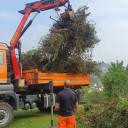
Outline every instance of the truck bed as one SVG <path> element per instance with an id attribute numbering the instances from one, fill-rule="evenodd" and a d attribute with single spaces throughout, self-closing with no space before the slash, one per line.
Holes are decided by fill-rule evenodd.
<path id="1" fill-rule="evenodd" d="M 91 83 L 90 78 L 90 74 L 85 75 L 81 74 L 77 74 L 65 73 L 43 73 L 39 71 L 36 69 L 32 70 L 29 70 L 23 71 L 23 79 L 25 79 L 28 83 L 27 82 L 28 87 L 30 85 L 37 84 L 35 85 L 40 84 L 41 84 L 49 82 L 51 80 L 53 80 L 53 87 L 64 87 L 64 81 L 66 80 L 70 80 L 71 82 L 71 86 L 73 87 L 82 86 L 80 87 L 85 86 L 86 86 L 90 84 Z"/>

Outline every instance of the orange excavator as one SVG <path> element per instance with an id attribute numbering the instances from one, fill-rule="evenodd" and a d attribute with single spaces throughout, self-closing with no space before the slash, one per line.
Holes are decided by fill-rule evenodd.
<path id="1" fill-rule="evenodd" d="M 10 42 L 10 46 L 9 46 L 5 43 L 0 43 L 0 128 L 4 128 L 8 126 L 11 122 L 13 119 L 13 110 L 25 109 L 25 110 L 37 108 L 41 111 L 45 110 L 51 106 L 51 97 L 50 93 L 54 90 L 54 94 L 52 98 L 54 100 L 52 101 L 55 105 L 55 98 L 58 92 L 62 90 L 64 86 L 63 82 L 67 79 L 71 80 L 72 88 L 76 89 L 81 88 L 90 84 L 90 76 L 89 74 L 85 75 L 75 74 L 64 74 L 52 73 L 50 74 L 46 73 L 42 73 L 40 72 L 36 69 L 25 71 L 22 72 L 21 49 L 21 44 L 19 40 L 32 23 L 36 16 L 42 11 L 43 11 L 54 8 L 55 7 L 60 7 L 65 5 L 68 4 L 68 5 L 65 10 L 66 11 L 60 15 L 63 16 L 67 16 L 69 17 L 71 13 L 73 13 L 72 7 L 71 6 L 69 0 L 42 0 L 35 2 L 26 4 L 26 6 L 24 10 L 19 11 L 19 12 L 24 15 L 15 33 Z M 25 25 L 30 14 L 35 12 L 36 13 L 34 17 L 28 22 L 26 26 Z M 17 58 L 15 53 L 15 49 L 18 49 L 19 53 L 19 62 L 17 62 Z M 82 95 L 78 95 L 79 99 L 81 99 Z M 83 96 L 83 93 L 79 93 L 82 94 Z"/>

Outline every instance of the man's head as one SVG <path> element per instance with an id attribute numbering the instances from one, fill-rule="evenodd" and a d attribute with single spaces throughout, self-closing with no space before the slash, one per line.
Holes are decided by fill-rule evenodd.
<path id="1" fill-rule="evenodd" d="M 70 88 L 71 83 L 70 80 L 66 80 L 64 83 L 64 87 L 66 88 Z"/>

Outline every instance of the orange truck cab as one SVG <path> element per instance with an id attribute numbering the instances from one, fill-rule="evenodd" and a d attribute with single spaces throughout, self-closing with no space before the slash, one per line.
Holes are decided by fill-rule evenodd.
<path id="1" fill-rule="evenodd" d="M 11 81 L 10 72 L 10 67 L 11 69 L 10 64 L 10 59 L 9 50 L 7 46 L 1 45 L 0 46 L 0 83 L 9 83 Z"/>

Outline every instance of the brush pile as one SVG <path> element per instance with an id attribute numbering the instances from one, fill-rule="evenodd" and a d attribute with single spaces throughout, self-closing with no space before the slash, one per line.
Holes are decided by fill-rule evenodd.
<path id="1" fill-rule="evenodd" d="M 30 67 L 34 68 L 38 68 L 40 71 L 47 72 L 70 73 L 90 73 L 94 71 L 99 71 L 97 67 L 97 63 L 92 61 L 92 51 L 94 47 L 98 44 L 99 40 L 96 34 L 95 25 L 87 19 L 90 14 L 89 12 L 88 14 L 88 7 L 86 6 L 82 6 L 84 7 L 79 8 L 70 19 L 59 17 L 50 29 L 48 34 L 44 37 L 40 39 L 39 46 L 37 50 L 38 51 L 34 53 L 34 56 L 38 56 L 35 59 L 35 67 L 31 66 Z M 23 68 L 24 66 L 26 67 L 28 65 L 24 65 Z M 34 60 L 34 58 L 31 59 Z M 25 53 L 24 56 L 25 58 Z M 37 60 L 38 57 L 38 62 Z"/>

